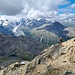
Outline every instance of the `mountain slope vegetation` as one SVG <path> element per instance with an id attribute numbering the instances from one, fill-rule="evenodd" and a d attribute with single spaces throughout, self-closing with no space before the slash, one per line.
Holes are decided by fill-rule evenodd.
<path id="1" fill-rule="evenodd" d="M 41 43 L 40 43 L 37 41 L 31 38 L 24 36 L 16 36 L 8 35 L 0 34 L 0 58 L 3 59 L 2 62 L 5 58 L 6 61 L 9 57 L 9 59 L 14 59 L 12 58 L 19 60 L 17 59 L 24 60 L 31 60 L 36 56 L 45 48 L 47 47 L 43 44 Z"/>

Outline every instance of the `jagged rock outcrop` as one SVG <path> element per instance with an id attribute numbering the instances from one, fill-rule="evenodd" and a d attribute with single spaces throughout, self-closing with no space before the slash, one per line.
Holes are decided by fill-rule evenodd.
<path id="1" fill-rule="evenodd" d="M 0 70 L 0 75 L 75 75 L 75 38 L 72 39 L 67 41 L 62 43 L 63 44 L 57 44 L 53 45 L 50 47 L 49 47 L 42 52 L 40 52 L 42 53 L 30 62 L 25 63 L 27 64 L 16 63 L 12 64 L 9 66 L 5 68 Z"/>

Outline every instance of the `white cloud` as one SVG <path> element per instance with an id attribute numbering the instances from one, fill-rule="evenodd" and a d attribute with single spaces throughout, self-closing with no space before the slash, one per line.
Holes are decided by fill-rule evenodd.
<path id="1" fill-rule="evenodd" d="M 71 5 L 71 8 L 75 8 L 75 3 Z"/>
<path id="2" fill-rule="evenodd" d="M 67 4 L 68 2 L 65 0 L 36 0 L 38 1 L 34 0 L 25 0 L 24 5 L 24 9 L 21 13 L 21 14 L 26 16 L 28 18 L 33 18 L 44 17 L 48 17 L 55 16 L 58 12 L 58 6 Z"/>
<path id="3" fill-rule="evenodd" d="M 64 13 L 66 14 L 60 14 L 59 16 L 61 20 L 68 19 L 75 19 L 75 14 L 67 13 L 69 14 Z"/>
<path id="4" fill-rule="evenodd" d="M 4 16 L 0 16 L 0 20 L 4 20 L 8 19 L 10 21 L 20 20 L 20 18 L 24 17 L 19 15 L 20 16 L 16 15 L 18 16 L 12 16 L 2 15 Z"/>
<path id="5" fill-rule="evenodd" d="M 68 4 L 68 1 L 66 0 L 36 0 L 38 1 L 34 0 L 0 0 L 0 13 L 4 13 L 6 15 L 3 15 L 3 18 L 7 17 L 11 19 L 18 19 L 18 17 L 21 18 L 19 17 L 30 18 L 49 18 L 56 19 L 57 21 L 57 19 L 62 17 L 63 18 L 69 17 L 67 15 L 63 14 L 60 15 L 58 14 L 59 10 L 59 6 Z M 67 9 L 62 9 L 60 10 L 67 12 L 65 11 L 70 11 L 68 9 L 66 10 Z M 7 15 L 14 15 L 10 17 L 11 16 L 4 16 Z M 14 16 L 15 15 L 17 16 Z"/>

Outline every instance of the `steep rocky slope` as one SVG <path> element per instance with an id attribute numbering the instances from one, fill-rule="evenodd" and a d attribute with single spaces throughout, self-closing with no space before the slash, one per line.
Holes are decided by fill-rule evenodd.
<path id="1" fill-rule="evenodd" d="M 53 45 L 50 47 L 49 47 L 42 52 L 40 52 L 42 53 L 30 62 L 24 61 L 20 63 L 17 62 L 12 64 L 9 66 L 5 68 L 0 70 L 0 75 L 75 75 L 75 38 L 72 39 L 67 41 L 62 43 L 63 44 L 57 44 Z"/>

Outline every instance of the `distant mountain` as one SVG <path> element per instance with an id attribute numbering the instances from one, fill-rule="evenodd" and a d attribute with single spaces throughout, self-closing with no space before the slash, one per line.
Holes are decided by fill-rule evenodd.
<path id="1" fill-rule="evenodd" d="M 31 19 L 25 19 L 23 18 L 21 19 L 17 21 L 18 20 L 14 21 L 10 21 L 6 19 L 7 20 L 0 20 L 0 25 L 1 25 L 10 30 L 16 35 L 15 33 L 18 33 L 19 35 L 18 28 L 21 32 L 23 29 L 29 29 L 29 30 L 40 26 L 44 24 L 50 23 L 50 21 L 44 19 L 40 19 L 38 20 L 34 19 L 30 20 Z M 20 33 L 20 35 L 21 35 L 21 34 Z"/>
<path id="2" fill-rule="evenodd" d="M 9 59 L 11 58 L 12 59 L 13 58 L 19 60 L 17 59 L 26 60 L 30 60 L 34 58 L 36 56 L 45 48 L 47 47 L 43 44 L 31 38 L 24 36 L 14 36 L 8 35 L 0 34 L 0 64 L 2 59 L 3 62 L 4 60 L 4 59 L 1 58 L 5 58 L 5 60 Z"/>
<path id="3" fill-rule="evenodd" d="M 62 22 L 65 26 L 70 27 L 74 27 L 75 29 L 75 20 L 73 19 L 63 19 L 65 20 L 61 20 L 61 24 Z"/>
<path id="4" fill-rule="evenodd" d="M 32 37 L 40 42 L 42 42 L 46 44 L 46 45 L 50 45 L 56 43 L 58 43 L 59 39 L 59 37 L 62 37 L 64 42 L 66 39 L 67 41 L 67 39 L 75 36 L 75 31 L 74 33 L 75 29 L 75 28 L 68 27 L 65 25 L 61 24 L 61 23 L 56 21 L 52 21 L 48 19 L 37 19 L 39 20 L 34 19 L 30 20 L 31 19 L 26 19 L 22 18 L 22 19 L 14 21 L 10 21 L 6 19 L 5 21 L 1 21 L 1 26 L 2 26 L 8 30 L 13 32 L 14 35 L 17 36 L 23 35 L 24 36 Z M 7 25 L 4 25 L 5 24 Z"/>
<path id="5" fill-rule="evenodd" d="M 12 35 L 13 35 L 15 34 L 11 31 L 0 25 L 0 33 Z"/>
<path id="6" fill-rule="evenodd" d="M 43 25 L 44 24 L 50 23 L 50 21 L 43 19 L 38 20 L 35 19 L 31 20 L 27 20 L 29 21 L 25 24 L 29 26 L 27 27 L 30 29 L 36 28 Z"/>
<path id="7" fill-rule="evenodd" d="M 65 28 L 68 28 L 58 22 L 55 22 L 51 24 L 44 27 L 45 28 L 36 29 L 39 30 L 45 29 L 47 31 L 52 32 L 59 36 L 60 37 L 61 36 L 62 37 L 66 36 L 64 35 L 68 33 L 68 31 L 64 31 Z"/>
<path id="8" fill-rule="evenodd" d="M 33 35 L 32 37 L 42 42 L 43 42 L 48 45 L 52 44 L 57 43 L 59 42 L 59 38 L 62 37 L 63 38 L 63 42 L 64 41 L 72 37 L 75 37 L 75 32 L 74 34 L 75 28 L 67 27 L 58 22 L 52 22 L 54 23 L 45 24 L 39 27 L 33 29 L 29 32 Z"/>

